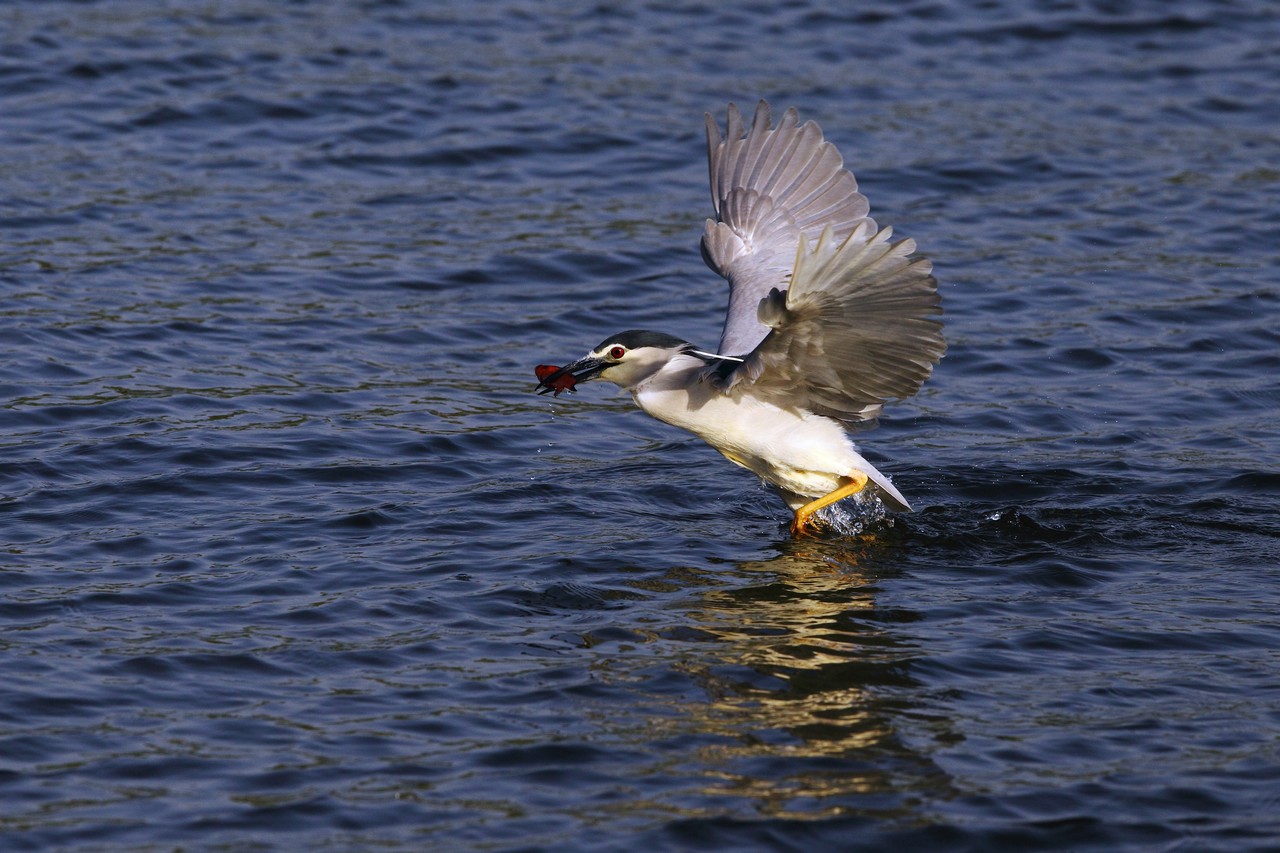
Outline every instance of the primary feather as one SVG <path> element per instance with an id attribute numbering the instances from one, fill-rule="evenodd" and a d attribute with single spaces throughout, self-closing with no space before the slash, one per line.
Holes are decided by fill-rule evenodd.
<path id="1" fill-rule="evenodd" d="M 746 357 L 733 371 L 717 370 L 714 381 L 730 394 L 748 384 L 774 400 L 850 423 L 875 418 L 887 400 L 914 395 L 945 351 L 936 283 L 928 259 L 914 257 L 915 245 L 912 240 L 891 241 L 892 229 L 877 230 L 865 199 L 834 146 L 824 140 L 814 121 L 797 126 L 795 109 L 789 109 L 777 127 L 771 127 L 769 107 L 761 101 L 749 132 L 745 132 L 739 111 L 730 104 L 725 138 L 708 115 L 710 176 L 717 217 L 707 223 L 702 243 L 704 259 L 730 283 L 730 300 L 719 353 Z"/>
<path id="2" fill-rule="evenodd" d="M 811 121 L 799 126 L 796 109 L 787 109 L 777 127 L 772 127 L 770 106 L 760 101 L 748 134 L 736 105 L 729 105 L 724 138 L 711 114 L 706 115 L 710 185 L 716 219 L 708 219 L 702 241 L 702 254 L 708 265 L 730 282 L 730 302 L 718 352 L 727 355 L 743 355 L 751 351 L 770 330 L 757 319 L 757 304 L 773 288 L 785 289 L 795 263 L 800 238 L 816 241 L 826 226 L 841 240 L 865 221 L 875 226 L 868 217 L 869 205 L 834 145 L 825 141 L 818 125 Z"/>

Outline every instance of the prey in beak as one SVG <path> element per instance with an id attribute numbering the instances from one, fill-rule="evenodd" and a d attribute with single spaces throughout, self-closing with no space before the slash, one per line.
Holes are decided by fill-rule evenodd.
<path id="1" fill-rule="evenodd" d="M 561 392 L 574 391 L 576 383 L 588 381 L 596 377 L 609 363 L 592 356 L 588 356 L 563 367 L 557 367 L 553 365 L 539 365 L 534 368 L 539 381 L 536 389 L 540 395 L 551 392 L 558 397 Z"/>

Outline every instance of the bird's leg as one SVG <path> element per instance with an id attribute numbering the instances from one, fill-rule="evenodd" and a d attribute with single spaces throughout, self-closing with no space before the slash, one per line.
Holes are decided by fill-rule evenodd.
<path id="1" fill-rule="evenodd" d="M 848 476 L 849 482 L 824 496 L 816 499 L 796 510 L 790 529 L 792 535 L 797 536 L 805 532 L 807 523 L 812 515 L 823 508 L 851 495 L 858 493 L 864 488 L 867 482 L 867 476 L 859 471 L 854 471 Z"/>

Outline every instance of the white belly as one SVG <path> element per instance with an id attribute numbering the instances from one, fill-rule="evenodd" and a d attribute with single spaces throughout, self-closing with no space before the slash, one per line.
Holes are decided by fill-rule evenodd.
<path id="1" fill-rule="evenodd" d="M 825 495 L 842 486 L 853 471 L 860 471 L 877 480 L 884 479 L 856 450 L 839 422 L 821 416 L 785 410 L 750 397 L 730 397 L 716 391 L 692 397 L 686 390 L 647 390 L 642 387 L 634 395 L 638 405 L 650 415 L 698 435 L 735 463 L 750 470 L 782 490 L 789 503 L 802 504 L 805 500 L 793 500 L 792 495 L 810 499 Z"/>

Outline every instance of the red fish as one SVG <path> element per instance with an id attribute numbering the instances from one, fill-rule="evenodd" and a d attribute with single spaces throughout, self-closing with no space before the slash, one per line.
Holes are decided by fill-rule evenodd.
<path id="1" fill-rule="evenodd" d="M 556 376 L 563 369 L 554 365 L 536 365 L 535 372 L 539 381 L 540 393 L 552 391 L 557 398 L 562 391 L 573 391 L 578 380 L 570 373 L 563 373 Z"/>

